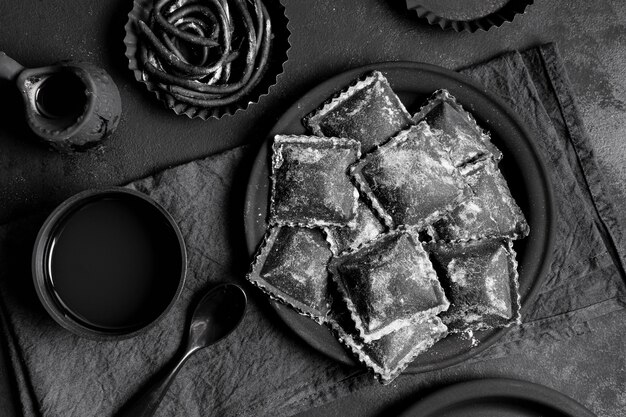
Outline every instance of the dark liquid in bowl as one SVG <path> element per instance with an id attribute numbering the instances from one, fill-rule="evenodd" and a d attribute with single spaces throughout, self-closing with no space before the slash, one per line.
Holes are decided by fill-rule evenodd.
<path id="1" fill-rule="evenodd" d="M 57 298 L 66 311 L 89 326 L 104 329 L 128 329 L 142 326 L 156 318 L 167 306 L 176 292 L 181 274 L 181 253 L 176 234 L 162 214 L 147 202 L 121 195 L 103 198 L 88 202 L 68 215 L 58 227 L 49 250 L 48 267 L 50 282 Z"/>

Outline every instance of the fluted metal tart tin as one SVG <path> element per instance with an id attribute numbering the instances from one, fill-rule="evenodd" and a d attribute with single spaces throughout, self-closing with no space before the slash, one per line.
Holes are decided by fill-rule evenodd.
<path id="1" fill-rule="evenodd" d="M 157 98 L 178 115 L 185 115 L 191 118 L 198 118 L 205 120 L 213 118 L 218 119 L 226 115 L 233 115 L 237 112 L 245 110 L 251 105 L 257 104 L 262 97 L 269 94 L 272 88 L 276 83 L 279 76 L 283 71 L 283 67 L 288 58 L 287 53 L 290 48 L 288 22 L 284 7 L 279 0 L 263 0 L 262 2 L 266 8 L 271 20 L 271 36 L 268 60 L 257 85 L 248 93 L 235 102 L 225 105 L 203 106 L 190 104 L 179 100 L 163 88 L 163 83 L 155 79 L 144 68 L 141 57 L 141 46 L 144 41 L 139 35 L 138 25 L 140 21 L 150 22 L 153 8 L 156 3 L 152 0 L 134 0 L 133 7 L 128 16 L 128 21 L 125 26 L 125 34 L 124 42 L 126 47 L 125 54 L 129 62 L 128 66 L 133 73 L 136 80 L 144 84 L 149 91 L 155 94 Z M 189 0 L 184 0 L 176 4 L 183 6 L 189 5 Z M 234 2 L 229 0 L 228 4 L 233 7 Z"/>
<path id="2" fill-rule="evenodd" d="M 463 31 L 474 32 L 481 30 L 486 31 L 493 27 L 499 27 L 506 22 L 512 22 L 516 16 L 525 12 L 528 6 L 533 4 L 535 0 L 413 0 L 406 0 L 407 9 L 415 12 L 417 17 L 433 25 L 459 32 Z"/>

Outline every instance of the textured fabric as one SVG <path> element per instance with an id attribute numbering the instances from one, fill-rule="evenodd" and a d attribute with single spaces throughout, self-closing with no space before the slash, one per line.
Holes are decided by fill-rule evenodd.
<path id="1" fill-rule="evenodd" d="M 580 117 L 577 111 L 567 77 L 555 46 L 551 44 L 523 52 L 511 52 L 482 65 L 460 71 L 484 83 L 488 90 L 495 91 L 519 115 L 533 136 L 534 141 L 547 166 L 555 201 L 556 234 L 552 261 L 548 274 L 536 300 L 522 318 L 522 325 L 513 328 L 495 345 L 471 360 L 479 360 L 503 356 L 532 345 L 553 340 L 562 340 L 590 330 L 589 322 L 593 319 L 623 308 L 626 297 L 622 261 L 626 250 L 622 236 L 623 225 L 618 224 L 608 195 L 602 190 L 602 181 Z"/>
<path id="2" fill-rule="evenodd" d="M 156 373 L 170 361 L 181 346 L 188 308 L 202 289 L 216 282 L 231 281 L 242 283 L 249 262 L 242 234 L 240 202 L 232 190 L 242 192 L 246 175 L 237 175 L 245 149 L 237 150 L 168 170 L 149 178 L 132 183 L 129 187 L 146 193 L 162 205 L 176 219 L 185 238 L 188 254 L 188 269 L 185 288 L 174 308 L 156 327 L 135 338 L 116 342 L 91 341 L 73 335 L 55 324 L 38 303 L 31 284 L 29 255 L 38 229 L 44 218 L 31 218 L 5 226 L 0 232 L 1 291 L 15 336 L 15 341 L 24 363 L 22 384 L 32 383 L 35 400 L 32 407 L 46 416 L 82 417 L 112 415 Z M 189 360 L 171 387 L 158 412 L 158 416 L 199 416 L 212 409 L 212 415 L 229 416 L 289 415 L 306 403 L 313 387 L 318 387 L 329 395 L 337 389 L 348 389 L 359 380 L 348 379 L 355 369 L 341 369 L 323 357 L 310 355 L 274 317 L 265 299 L 252 290 L 248 312 L 240 327 L 225 342 L 199 352 Z M 347 378 L 343 387 L 339 388 L 333 383 Z"/>
<path id="3" fill-rule="evenodd" d="M 57 326 L 38 303 L 31 284 L 30 257 L 33 241 L 44 215 L 0 226 L 0 306 L 2 310 L 2 333 L 6 336 L 23 411 L 26 416 L 111 416 L 157 372 L 169 363 L 181 345 L 187 312 L 200 290 L 220 281 L 241 281 L 249 262 L 244 243 L 241 215 L 250 154 L 244 147 L 165 171 L 129 185 L 159 201 L 179 223 L 189 252 L 187 283 L 179 301 L 161 323 L 139 337 L 119 342 L 96 342 L 77 337 Z M 622 226 L 613 214 L 610 196 L 606 195 L 560 59 L 553 45 L 549 45 L 522 53 L 512 52 L 462 72 L 484 84 L 486 90 L 500 95 L 524 121 L 549 169 L 556 205 L 556 242 L 552 264 L 538 298 L 524 313 L 522 326 L 512 328 L 498 343 L 471 360 L 476 361 L 512 354 L 528 347 L 570 338 L 592 330 L 593 320 L 624 308 L 625 293 L 622 266 L 626 252 Z M 245 321 L 225 342 L 197 353 L 179 374 L 158 411 L 157 416 L 288 416 L 376 383 L 359 369 L 342 367 L 312 352 L 281 323 L 262 296 L 248 286 L 251 302 Z"/>

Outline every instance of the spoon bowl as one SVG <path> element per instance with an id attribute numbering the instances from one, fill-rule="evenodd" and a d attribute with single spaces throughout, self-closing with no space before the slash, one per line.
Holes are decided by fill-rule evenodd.
<path id="1" fill-rule="evenodd" d="M 192 347 L 198 349 L 209 346 L 218 342 L 230 334 L 239 324 L 243 318 L 246 310 L 247 300 L 246 293 L 237 285 L 228 283 L 219 285 L 206 293 L 197 305 L 194 311 L 189 329 L 188 342 L 188 347 Z"/>

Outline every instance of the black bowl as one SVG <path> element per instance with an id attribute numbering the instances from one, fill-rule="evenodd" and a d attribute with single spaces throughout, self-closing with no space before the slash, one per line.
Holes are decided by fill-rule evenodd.
<path id="1" fill-rule="evenodd" d="M 124 188 L 109 188 L 82 192 L 65 201 L 52 212 L 39 231 L 32 256 L 32 271 L 36 292 L 44 307 L 58 324 L 78 335 L 94 339 L 118 339 L 132 337 L 154 324 L 166 314 L 177 299 L 184 284 L 186 269 L 186 250 L 180 230 L 170 215 L 160 206 L 144 194 Z"/>

